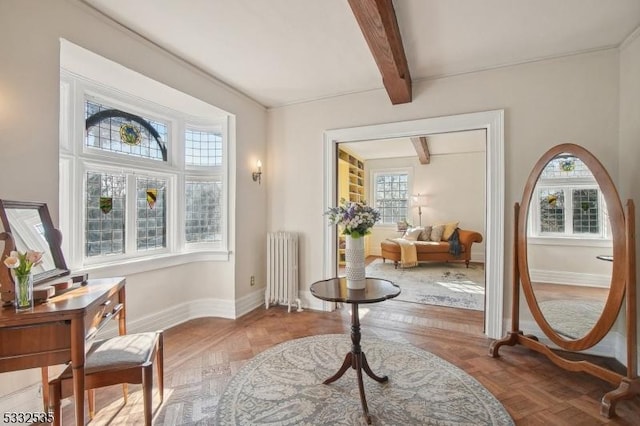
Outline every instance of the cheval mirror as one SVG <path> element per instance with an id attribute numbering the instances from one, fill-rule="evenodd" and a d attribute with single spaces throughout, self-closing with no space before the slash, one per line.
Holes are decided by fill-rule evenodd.
<path id="1" fill-rule="evenodd" d="M 521 204 L 515 203 L 514 256 L 514 268 L 511 330 L 504 338 L 491 343 L 489 354 L 497 358 L 500 346 L 520 344 L 547 356 L 554 364 L 570 371 L 585 372 L 618 387 L 602 396 L 600 414 L 606 417 L 614 416 L 616 403 L 623 399 L 630 399 L 640 393 L 640 382 L 637 375 L 635 236 L 635 213 L 633 201 L 628 199 L 626 214 L 612 180 L 603 166 L 589 151 L 576 144 L 561 144 L 550 149 L 536 163 L 526 183 Z M 575 360 L 577 353 L 593 348 L 605 338 L 615 323 L 624 304 L 625 308 L 626 375 L 609 368 L 583 359 Z M 520 284 L 532 316 L 537 326 L 552 343 L 541 343 L 536 336 L 523 333 L 520 327 Z"/>
<path id="2" fill-rule="evenodd" d="M 43 252 L 42 262 L 34 267 L 34 286 L 52 279 L 70 274 L 64 259 L 61 248 L 61 233 L 53 227 L 52 221 L 46 203 L 0 200 L 0 221 L 4 232 L 0 232 L 0 241 L 4 241 L 3 259 L 9 255 L 11 251 L 16 250 L 23 252 L 29 249 Z M 15 298 L 14 285 L 9 269 L 5 267 L 0 267 L 0 291 L 1 299 L 4 305 L 10 305 Z M 38 298 L 37 293 L 34 289 L 34 297 Z M 51 295 L 47 290 L 46 295 Z"/>

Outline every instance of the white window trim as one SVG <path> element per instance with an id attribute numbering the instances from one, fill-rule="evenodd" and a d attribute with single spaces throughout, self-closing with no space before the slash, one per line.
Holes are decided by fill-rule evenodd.
<path id="1" fill-rule="evenodd" d="M 231 121 L 228 116 L 205 119 L 183 116 L 179 112 L 135 98 L 61 69 L 60 96 L 60 109 L 70 114 L 61 114 L 60 129 L 60 229 L 65 237 L 62 244 L 68 266 L 75 272 L 92 272 L 116 275 L 138 273 L 165 267 L 203 261 L 230 261 L 229 242 L 229 150 Z M 101 261 L 85 257 L 84 238 L 85 227 L 84 182 L 87 170 L 110 171 L 129 173 L 129 166 L 148 176 L 168 179 L 166 222 L 167 247 L 142 253 L 101 257 Z M 218 167 L 194 167 L 185 165 L 183 142 L 168 145 L 167 162 L 144 159 L 116 153 L 111 155 L 85 146 L 84 135 L 84 107 L 85 95 L 114 107 L 129 110 L 155 120 L 167 122 L 172 141 L 178 140 L 179 134 L 185 127 L 222 130 L 223 136 L 223 164 Z M 186 244 L 184 233 L 184 191 L 179 188 L 184 188 L 186 177 L 205 181 L 222 180 L 221 226 L 222 238 L 220 243 L 196 243 Z M 118 167 L 113 164 L 115 155 L 118 160 Z M 135 215 L 135 210 L 126 215 Z"/>
<path id="2" fill-rule="evenodd" d="M 368 204 L 375 207 L 377 199 L 376 192 L 376 179 L 378 175 L 407 174 L 407 194 L 408 198 L 407 211 L 407 215 L 409 215 L 409 210 L 411 207 L 410 202 L 410 198 L 412 194 L 413 182 L 413 168 L 409 167 L 405 167 L 401 168 L 375 168 L 370 170 L 370 187 Z M 395 228 L 397 223 L 385 223 L 381 222 L 375 226 L 377 227 L 384 228 Z"/>
<path id="3" fill-rule="evenodd" d="M 565 245 L 591 247 L 612 247 L 611 235 L 607 221 L 606 206 L 605 202 L 599 187 L 594 180 L 588 183 L 577 180 L 572 182 L 567 181 L 561 182 L 552 181 L 554 182 L 544 183 L 540 182 L 533 195 L 532 204 L 536 207 L 530 210 L 530 216 L 531 220 L 528 221 L 528 241 L 533 244 Z M 577 234 L 573 232 L 573 223 L 570 216 L 570 211 L 573 205 L 572 191 L 576 189 L 598 189 L 598 207 L 600 214 L 600 234 Z M 544 189 L 561 190 L 565 192 L 565 214 L 565 233 L 540 233 L 539 189 Z"/>

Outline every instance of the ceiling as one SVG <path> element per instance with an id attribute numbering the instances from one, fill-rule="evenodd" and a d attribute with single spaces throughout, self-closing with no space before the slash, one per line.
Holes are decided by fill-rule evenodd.
<path id="1" fill-rule="evenodd" d="M 457 154 L 477 152 L 486 152 L 486 131 L 483 129 L 469 131 L 434 134 L 426 136 L 428 150 L 431 157 L 440 155 Z M 344 143 L 340 143 L 340 148 L 345 150 L 362 160 L 388 159 L 392 158 L 415 157 L 417 156 L 416 150 L 410 138 L 404 137 L 393 139 L 382 139 Z"/>
<path id="2" fill-rule="evenodd" d="M 347 0 L 81 0 L 123 25 L 266 106 L 274 107 L 383 88 L 380 74 Z M 482 0 L 397 0 L 393 2 L 412 79 L 416 81 L 619 46 L 640 24 L 640 0 Z"/>

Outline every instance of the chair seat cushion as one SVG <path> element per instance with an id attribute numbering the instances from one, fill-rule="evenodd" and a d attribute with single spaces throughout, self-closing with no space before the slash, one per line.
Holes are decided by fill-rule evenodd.
<path id="1" fill-rule="evenodd" d="M 150 359 L 155 348 L 158 337 L 158 332 L 149 332 L 118 336 L 112 338 L 96 341 L 91 346 L 86 356 L 85 365 L 85 374 L 89 374 L 100 371 L 113 370 L 122 369 L 142 365 Z M 72 371 L 69 366 L 62 374 L 59 378 L 66 378 L 71 377 Z"/>

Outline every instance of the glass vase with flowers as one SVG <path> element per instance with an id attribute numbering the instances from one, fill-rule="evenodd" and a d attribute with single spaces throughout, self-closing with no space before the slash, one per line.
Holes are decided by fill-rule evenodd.
<path id="1" fill-rule="evenodd" d="M 24 252 L 12 251 L 9 256 L 4 259 L 4 265 L 10 269 L 15 285 L 15 305 L 16 311 L 30 310 L 33 306 L 33 279 L 32 268 L 41 262 L 43 253 L 32 250 L 28 250 Z"/>

